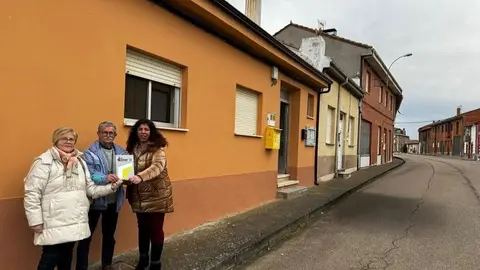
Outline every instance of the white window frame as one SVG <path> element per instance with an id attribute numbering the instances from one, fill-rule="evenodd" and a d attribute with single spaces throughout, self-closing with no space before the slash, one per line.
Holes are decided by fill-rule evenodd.
<path id="1" fill-rule="evenodd" d="M 380 88 L 379 95 L 379 103 L 382 104 L 383 104 L 383 96 L 384 92 L 383 94 L 384 90 L 382 85 Z"/>
<path id="2" fill-rule="evenodd" d="M 348 129 L 348 140 L 349 146 L 353 146 L 354 144 L 354 138 L 355 122 L 355 118 L 351 116 L 349 116 Z"/>
<path id="3" fill-rule="evenodd" d="M 142 78 L 148 81 L 147 97 L 146 112 L 146 118 L 151 120 L 151 107 L 152 99 L 151 101 L 152 91 L 152 82 L 155 82 L 163 84 L 174 87 L 172 102 L 171 106 L 173 115 L 173 123 L 168 123 L 164 122 L 154 121 L 153 122 L 157 128 L 168 128 L 179 129 L 181 124 L 181 107 L 182 97 L 181 84 L 174 84 L 164 81 L 160 79 L 155 79 L 155 73 L 151 69 L 149 75 L 145 75 L 140 73 L 141 72 L 136 72 L 136 68 L 129 69 L 128 59 L 128 55 L 127 57 L 126 74 L 132 75 L 137 77 Z M 163 64 L 161 65 L 169 66 L 177 69 L 181 69 L 181 67 L 165 62 L 159 59 L 140 52 L 134 49 L 128 48 L 127 51 L 127 55 L 129 54 L 133 55 L 133 58 L 138 57 L 145 57 L 149 62 L 157 61 Z M 124 124 L 131 126 L 135 124 L 139 119 L 126 118 L 124 115 Z M 182 73 L 180 76 L 182 77 Z"/>
<path id="4" fill-rule="evenodd" d="M 173 123 L 169 123 L 163 122 L 153 121 L 156 127 L 176 128 L 180 128 L 180 123 L 181 101 L 181 89 L 176 87 L 175 86 L 174 91 L 174 96 L 172 101 L 173 113 Z M 152 81 L 147 79 L 148 81 L 147 100 L 146 111 L 147 109 L 146 116 L 147 119 L 151 119 L 151 105 Z M 124 118 L 124 124 L 129 125 L 134 125 L 139 119 Z"/>
<path id="5" fill-rule="evenodd" d="M 259 107 L 260 95 L 259 93 L 249 89 L 239 86 L 236 87 L 235 96 L 235 110 L 234 129 L 234 133 L 235 135 L 255 137 L 259 137 L 258 133 L 259 133 L 258 127 L 259 117 Z M 254 105 L 255 107 L 255 112 L 254 110 L 255 115 L 251 118 L 253 119 L 253 123 L 251 123 L 252 127 L 250 127 L 252 131 L 247 131 L 240 129 L 240 127 L 237 121 L 239 120 L 239 116 L 238 114 L 239 110 L 238 105 L 238 93 L 241 92 L 247 93 L 247 95 L 254 95 L 255 97 L 256 104 Z"/>
<path id="6" fill-rule="evenodd" d="M 377 141 L 377 155 L 380 155 L 381 154 L 381 150 L 382 136 L 381 138 L 382 129 L 379 125 L 377 128 L 378 143 Z"/>
<path id="7" fill-rule="evenodd" d="M 370 72 L 367 71 L 366 74 L 366 79 L 365 86 L 366 90 L 365 88 L 366 93 L 369 93 L 370 91 L 370 76 L 371 78 Z"/>
<path id="8" fill-rule="evenodd" d="M 308 92 L 307 99 L 307 118 L 314 118 L 315 108 L 315 96 L 313 94 L 309 93 Z M 309 111 L 309 110 L 311 110 L 311 115 Z"/>
<path id="9" fill-rule="evenodd" d="M 335 140 L 334 136 L 335 132 L 335 118 L 336 120 L 335 113 L 336 109 L 334 107 L 328 106 L 327 109 L 326 131 L 326 133 L 325 144 L 335 144 L 334 140 Z"/>

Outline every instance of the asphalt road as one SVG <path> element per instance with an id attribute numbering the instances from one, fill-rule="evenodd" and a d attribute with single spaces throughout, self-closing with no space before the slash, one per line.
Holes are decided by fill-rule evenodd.
<path id="1" fill-rule="evenodd" d="M 291 239 L 252 263 L 245 268 L 250 270 L 283 269 L 325 269 L 329 270 L 344 269 L 428 269 L 469 270 L 480 269 L 480 199 L 476 190 L 480 190 L 480 162 L 458 160 L 446 158 L 405 155 L 406 163 L 401 167 L 347 198 L 306 229 L 302 234 Z"/>

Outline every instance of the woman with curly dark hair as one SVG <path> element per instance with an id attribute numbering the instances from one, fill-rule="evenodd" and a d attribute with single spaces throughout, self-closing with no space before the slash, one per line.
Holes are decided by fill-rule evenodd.
<path id="1" fill-rule="evenodd" d="M 167 169 L 166 156 L 164 149 L 168 144 L 166 139 L 156 128 L 153 122 L 147 119 L 142 119 L 137 121 L 130 131 L 126 149 L 131 155 L 134 155 L 135 171 L 135 175 L 128 180 L 132 183 L 127 186 L 127 197 L 133 211 L 137 215 L 138 233 L 139 261 L 136 269 L 145 269 L 150 265 L 150 270 L 161 269 L 161 255 L 163 250 L 164 236 L 163 226 L 164 222 L 165 214 L 173 212 L 172 188 Z"/>

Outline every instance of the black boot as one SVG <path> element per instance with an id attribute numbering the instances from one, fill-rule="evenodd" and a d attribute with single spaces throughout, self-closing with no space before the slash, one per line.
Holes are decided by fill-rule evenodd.
<path id="1" fill-rule="evenodd" d="M 163 243 L 161 244 L 152 244 L 151 251 L 150 270 L 161 270 L 161 257 L 163 250 Z"/>
<path id="2" fill-rule="evenodd" d="M 149 265 L 149 255 L 147 254 L 140 254 L 139 259 L 139 261 L 135 269 L 136 270 L 146 270 Z"/>

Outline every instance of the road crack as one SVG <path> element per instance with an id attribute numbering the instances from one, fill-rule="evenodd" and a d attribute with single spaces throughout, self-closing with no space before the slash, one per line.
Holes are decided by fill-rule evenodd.
<path id="1" fill-rule="evenodd" d="M 404 230 L 403 235 L 392 240 L 391 247 L 384 252 L 381 256 L 376 256 L 367 260 L 365 264 L 362 263 L 361 270 L 365 270 L 380 269 L 384 270 L 393 265 L 394 264 L 387 261 L 392 252 L 400 249 L 399 242 L 407 238 L 409 232 L 415 225 L 413 219 L 416 214 L 424 203 L 426 194 L 428 193 L 431 187 L 433 179 L 436 173 L 435 168 L 432 163 L 428 162 L 432 169 L 432 173 L 428 181 L 427 186 L 420 199 L 416 206 L 410 214 L 408 221 L 409 221 L 408 225 Z M 480 197 L 478 193 L 476 193 L 478 198 L 480 202 Z M 469 180 L 468 181 L 467 180 L 473 188 L 473 186 Z"/>

